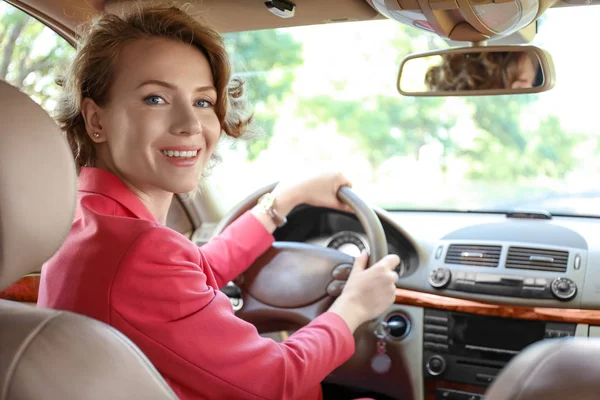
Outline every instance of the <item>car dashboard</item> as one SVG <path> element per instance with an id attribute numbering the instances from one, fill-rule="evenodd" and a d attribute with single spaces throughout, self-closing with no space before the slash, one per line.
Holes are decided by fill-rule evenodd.
<path id="1" fill-rule="evenodd" d="M 597 234 L 600 219 L 579 217 L 558 217 L 543 213 L 523 214 L 398 211 L 392 212 L 376 209 L 387 237 L 389 252 L 399 255 L 402 261 L 398 269 L 396 304 L 380 320 L 390 322 L 386 342 L 392 362 L 391 370 L 383 374 L 373 371 L 369 364 L 377 346 L 370 324 L 355 334 L 363 349 L 328 378 L 332 382 L 352 384 L 399 399 L 484 399 L 486 389 L 509 361 L 526 347 L 541 340 L 558 339 L 571 336 L 600 336 L 600 292 L 600 238 Z M 290 214 L 287 225 L 275 233 L 276 240 L 303 242 L 337 249 L 354 256 L 370 248 L 364 231 L 354 215 L 338 211 L 300 206 Z"/>

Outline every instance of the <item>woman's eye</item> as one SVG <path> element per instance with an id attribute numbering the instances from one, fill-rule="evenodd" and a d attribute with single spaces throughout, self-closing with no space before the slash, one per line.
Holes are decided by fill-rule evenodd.
<path id="1" fill-rule="evenodd" d="M 210 102 L 210 101 L 203 99 L 199 100 L 197 100 L 194 105 L 197 107 L 204 108 L 213 107 L 213 103 Z"/>
<path id="2" fill-rule="evenodd" d="M 160 105 L 165 104 L 165 101 L 160 96 L 152 95 L 153 96 L 149 96 L 144 99 L 144 102 L 149 105 Z"/>

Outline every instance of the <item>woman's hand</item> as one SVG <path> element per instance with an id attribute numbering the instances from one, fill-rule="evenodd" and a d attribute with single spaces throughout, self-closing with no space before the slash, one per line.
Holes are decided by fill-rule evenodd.
<path id="1" fill-rule="evenodd" d="M 388 255 L 369 268 L 367 266 L 368 255 L 364 253 L 356 258 L 352 270 L 341 294 L 328 311 L 338 314 L 346 322 L 353 333 L 360 325 L 381 315 L 394 303 L 396 288 L 395 283 L 398 278 L 395 268 L 400 264 L 400 258 L 396 255 Z"/>
<path id="2" fill-rule="evenodd" d="M 349 212 L 353 211 L 350 207 L 340 201 L 336 194 L 342 186 L 351 186 L 350 182 L 340 173 L 330 173 L 312 177 L 295 182 L 282 182 L 277 185 L 272 193 L 275 197 L 276 203 L 275 209 L 281 217 L 286 217 L 291 211 L 295 207 L 301 204 L 307 204 L 313 206 L 337 209 Z M 277 227 L 272 219 L 265 212 L 261 207 L 257 205 L 251 211 L 269 232 L 273 232 Z"/>
<path id="3" fill-rule="evenodd" d="M 351 183 L 340 173 L 328 173 L 305 179 L 298 182 L 282 182 L 277 185 L 273 192 L 277 200 L 277 206 L 279 213 L 285 216 L 295 207 L 301 204 L 306 204 L 317 207 L 323 207 L 337 209 L 350 212 L 352 211 L 347 205 L 341 202 L 337 196 L 339 189 L 343 186 L 351 187 Z"/>

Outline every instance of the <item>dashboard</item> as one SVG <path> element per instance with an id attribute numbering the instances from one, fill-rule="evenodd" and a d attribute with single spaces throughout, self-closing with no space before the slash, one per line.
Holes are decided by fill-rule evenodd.
<path id="1" fill-rule="evenodd" d="M 389 253 L 397 254 L 403 260 L 398 269 L 400 278 L 397 287 L 465 299 L 520 306 L 580 309 L 600 309 L 600 268 L 592 268 L 600 263 L 600 239 L 596 233 L 600 219 L 567 217 L 534 218 L 508 217 L 504 214 L 397 212 L 391 213 L 381 210 L 377 211 L 387 237 Z M 287 225 L 275 233 L 276 240 L 302 242 L 336 249 L 355 257 L 363 250 L 369 251 L 369 244 L 363 229 L 355 216 L 343 212 L 320 208 L 300 207 L 290 214 Z"/>
<path id="2" fill-rule="evenodd" d="M 387 237 L 389 252 L 399 255 L 402 261 L 398 274 L 396 303 L 382 319 L 402 328 L 396 336 L 392 330 L 387 337 L 389 354 L 392 359 L 392 372 L 383 375 L 373 372 L 367 363 L 371 356 L 368 346 L 350 362 L 353 368 L 341 368 L 328 378 L 334 382 L 352 382 L 366 389 L 377 390 L 391 398 L 420 400 L 455 399 L 484 399 L 486 389 L 509 361 L 529 345 L 538 341 L 571 336 L 600 336 L 600 234 L 600 219 L 594 218 L 552 216 L 548 214 L 456 213 L 432 212 L 392 212 L 376 209 Z M 289 215 L 287 225 L 275 233 L 276 240 L 302 242 L 337 249 L 352 256 L 370 248 L 364 231 L 354 215 L 332 210 L 300 206 Z M 365 335 L 357 343 L 369 340 L 374 350 L 376 341 L 369 328 L 357 335 Z M 361 381 L 355 371 L 362 361 Z"/>

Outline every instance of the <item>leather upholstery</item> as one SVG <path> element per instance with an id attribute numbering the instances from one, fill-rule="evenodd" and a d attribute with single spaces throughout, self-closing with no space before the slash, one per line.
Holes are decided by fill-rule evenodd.
<path id="1" fill-rule="evenodd" d="M 485 400 L 591 400 L 600 398 L 600 339 L 582 338 L 569 338 L 547 340 L 534 344 L 526 349 L 511 361 L 493 383 L 485 396 Z"/>
<path id="2" fill-rule="evenodd" d="M 24 275 L 37 270 L 61 245 L 69 230 L 73 217 L 76 198 L 76 174 L 73 159 L 69 149 L 58 128 L 44 110 L 17 89 L 4 82 L 0 83 L 0 291 Z"/>
<path id="3" fill-rule="evenodd" d="M 64 400 L 69 399 L 92 400 L 127 400 L 136 399 L 161 400 L 177 398 L 154 367 L 132 342 L 115 330 L 97 321 L 75 314 L 37 308 L 15 302 L 1 301 L 0 306 L 0 364 L 0 400 Z"/>
<path id="4" fill-rule="evenodd" d="M 72 313 L 42 309 L 0 299 L 0 400 L 65 399 L 94 400 L 98 399 L 127 400 L 136 398 L 152 400 L 176 400 L 176 396 L 149 361 L 132 342 L 114 329 L 100 322 Z M 0 291 L 24 275 L 38 270 L 43 263 L 56 252 L 69 231 L 75 209 L 77 180 L 73 158 L 67 144 L 56 125 L 43 109 L 27 96 L 8 84 L 0 81 Z"/>

